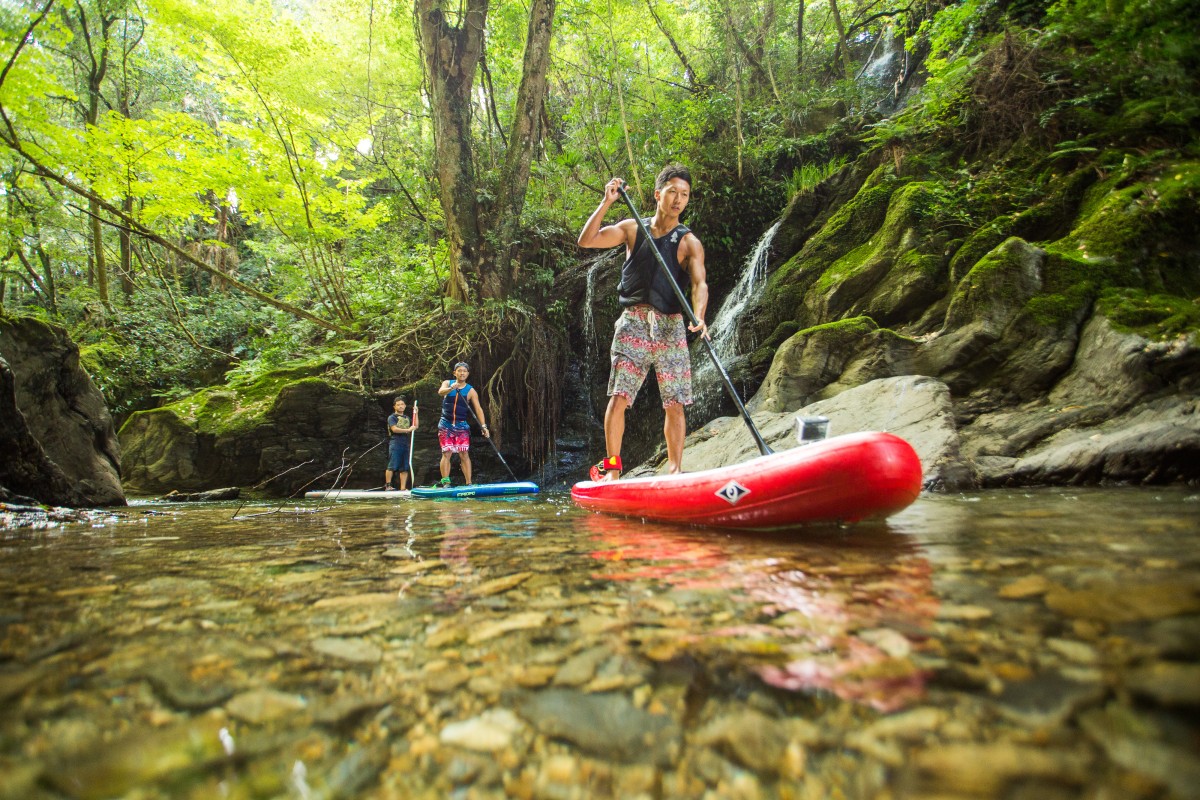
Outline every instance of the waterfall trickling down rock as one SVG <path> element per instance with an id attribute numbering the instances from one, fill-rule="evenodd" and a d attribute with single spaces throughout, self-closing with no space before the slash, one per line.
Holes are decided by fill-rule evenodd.
<path id="1" fill-rule="evenodd" d="M 885 86 L 894 82 L 903 71 L 904 63 L 904 55 L 903 44 L 893 26 L 888 26 L 879 35 L 867 61 L 861 69 L 858 75 L 859 80 L 871 83 L 878 86 Z"/>
<path id="2" fill-rule="evenodd" d="M 742 314 L 762 290 L 766 283 L 768 261 L 773 240 L 780 226 L 778 220 L 762 236 L 747 259 L 741 275 L 709 326 L 713 351 L 728 372 L 735 361 L 743 357 L 757 344 L 739 330 L 738 324 Z M 693 348 L 693 394 L 695 399 L 691 414 L 697 423 L 705 421 L 720 411 L 726 392 L 719 374 L 703 347 Z"/>
<path id="3" fill-rule="evenodd" d="M 614 248 L 594 257 L 587 270 L 585 295 L 583 304 L 581 326 L 584 340 L 583 379 L 590 403 L 591 399 L 591 383 L 595 373 L 595 363 L 598 359 L 606 361 L 603 357 L 606 351 L 608 339 L 600 339 L 595 328 L 595 316 L 594 309 L 596 302 L 595 294 L 598 274 L 602 269 L 609 268 L 619 270 L 619 266 L 624 255 L 624 250 Z"/>
<path id="4" fill-rule="evenodd" d="M 595 282 L 596 274 L 604 259 L 597 258 L 589 267 L 586 276 L 586 286 L 583 310 L 582 328 L 585 346 L 584 362 L 585 366 L 585 379 L 591 379 L 590 368 L 595 347 L 595 324 L 593 307 L 594 303 Z"/>
<path id="5" fill-rule="evenodd" d="M 903 37 L 896 31 L 895 26 L 887 26 L 879 35 L 871 51 L 867 61 L 857 75 L 857 80 L 862 84 L 882 90 L 890 87 L 891 91 L 879 97 L 877 104 L 877 110 L 883 113 L 890 113 L 903 105 L 904 96 L 908 89 L 907 83 L 913 68 L 910 63 L 908 51 L 905 49 Z"/>

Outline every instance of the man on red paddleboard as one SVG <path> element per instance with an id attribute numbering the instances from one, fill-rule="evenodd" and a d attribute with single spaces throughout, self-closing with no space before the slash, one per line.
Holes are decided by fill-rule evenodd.
<path id="1" fill-rule="evenodd" d="M 654 243 L 680 287 L 690 286 L 690 302 L 699 325 L 686 325 L 678 299 L 652 252 L 648 249 L 635 219 L 625 219 L 608 227 L 600 225 L 625 183 L 618 177 L 607 182 L 603 199 L 581 230 L 577 243 L 584 248 L 608 248 L 624 245 L 627 253 L 618 290 L 623 311 L 616 323 L 611 348 L 611 367 L 604 423 L 607 457 L 591 469 L 591 480 L 616 480 L 623 469 L 620 456 L 625 424 L 625 411 L 633 402 L 651 367 L 655 370 L 665 412 L 664 434 L 667 446 L 668 472 L 681 472 L 686 426 L 684 407 L 692 403 L 691 368 L 685 333 L 689 330 L 707 337 L 707 328 L 703 321 L 708 299 L 704 251 L 700 240 L 679 220 L 692 194 L 689 169 L 674 163 L 663 168 L 655 183 L 656 214 L 646 221 Z"/>

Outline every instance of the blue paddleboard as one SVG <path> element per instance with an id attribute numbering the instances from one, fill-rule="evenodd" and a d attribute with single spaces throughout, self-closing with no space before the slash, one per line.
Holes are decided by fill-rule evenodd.
<path id="1" fill-rule="evenodd" d="M 539 487 L 531 482 L 515 482 L 511 483 L 502 483 L 444 487 L 417 487 L 411 490 L 411 496 L 415 498 L 475 498 L 518 495 L 538 493 Z"/>

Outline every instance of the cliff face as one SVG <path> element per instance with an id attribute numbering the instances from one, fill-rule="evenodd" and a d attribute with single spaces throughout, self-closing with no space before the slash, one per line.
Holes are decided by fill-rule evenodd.
<path id="1" fill-rule="evenodd" d="M 63 329 L 28 318 L 14 319 L 0 316 L 0 447 L 5 455 L 0 461 L 0 496 L 32 499 L 46 504 L 72 506 L 113 506 L 126 504 L 120 480 L 120 449 L 110 414 L 98 389 L 79 365 L 79 351 Z"/>

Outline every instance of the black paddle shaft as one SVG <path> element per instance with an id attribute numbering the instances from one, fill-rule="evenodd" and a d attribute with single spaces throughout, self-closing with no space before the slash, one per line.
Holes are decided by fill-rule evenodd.
<path id="1" fill-rule="evenodd" d="M 491 444 L 496 455 L 510 474 L 514 482 L 518 481 L 517 477 L 500 452 L 498 448 L 489 435 L 484 437 Z M 468 403 L 466 407 L 473 420 L 482 428 L 483 425 L 476 416 Z"/>
<path id="2" fill-rule="evenodd" d="M 698 326 L 702 323 L 696 316 L 682 290 L 656 246 L 651 233 L 622 184 L 618 188 L 620 195 L 629 208 L 632 215 L 663 273 L 667 278 L 685 314 L 692 326 Z M 750 431 L 762 455 L 768 455 L 773 452 L 760 434 L 739 396 L 727 372 L 718 358 L 708 337 L 700 336 L 701 340 L 707 352 L 723 381 L 725 388 Z"/>

